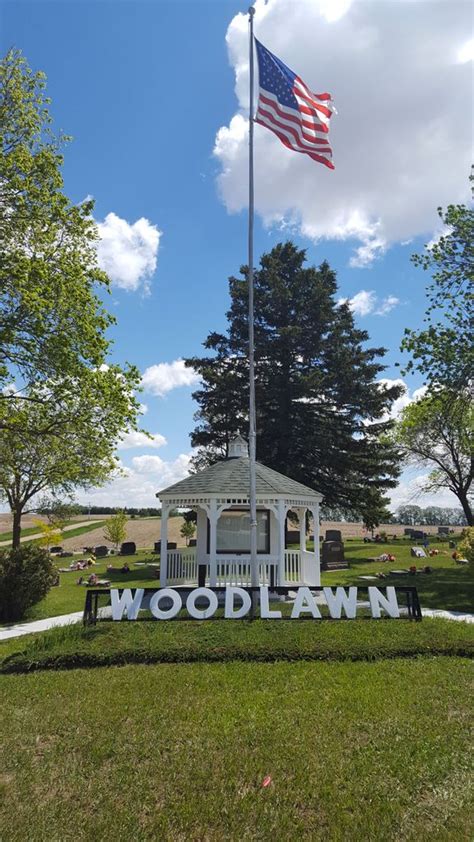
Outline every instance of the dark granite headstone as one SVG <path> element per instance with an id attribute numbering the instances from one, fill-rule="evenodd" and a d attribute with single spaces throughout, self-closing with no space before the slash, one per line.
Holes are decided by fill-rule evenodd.
<path id="1" fill-rule="evenodd" d="M 321 561 L 324 569 L 329 563 L 342 563 L 345 561 L 344 556 L 344 544 L 340 541 L 326 541 L 323 542 L 321 552 Z"/>
<path id="2" fill-rule="evenodd" d="M 157 553 L 161 553 L 161 540 L 160 540 L 154 543 L 154 552 Z M 177 549 L 177 543 L 168 541 L 167 546 L 168 550 Z"/>
<path id="3" fill-rule="evenodd" d="M 443 526 L 439 526 L 438 529 L 438 534 L 441 535 L 448 535 L 449 533 L 449 527 Z"/>
<path id="4" fill-rule="evenodd" d="M 405 527 L 404 530 L 404 535 L 407 536 L 412 536 L 413 528 L 409 527 Z"/>
<path id="5" fill-rule="evenodd" d="M 287 546 L 293 544 L 299 544 L 300 540 L 300 535 L 299 530 L 287 530 L 286 535 L 286 544 Z"/>
<path id="6" fill-rule="evenodd" d="M 136 546 L 135 542 L 125 542 L 121 544 L 120 554 L 123 555 L 134 555 L 136 552 Z"/>
<path id="7" fill-rule="evenodd" d="M 109 550 L 107 546 L 103 545 L 100 545 L 95 547 L 94 551 L 94 555 L 98 558 L 102 558 L 107 556 L 109 552 Z"/>
<path id="8" fill-rule="evenodd" d="M 411 535 L 412 539 L 422 539 L 426 537 L 427 537 L 427 533 L 421 530 L 412 530 Z"/>
<path id="9" fill-rule="evenodd" d="M 60 546 L 53 546 L 55 547 L 51 547 L 50 552 L 53 553 L 61 553 L 63 550 L 64 549 Z"/>
<path id="10" fill-rule="evenodd" d="M 190 538 L 188 547 L 195 547 L 197 546 L 197 542 L 196 538 Z"/>
<path id="11" fill-rule="evenodd" d="M 325 540 L 328 541 L 333 541 L 342 542 L 342 534 L 340 530 L 326 530 L 325 536 Z"/>

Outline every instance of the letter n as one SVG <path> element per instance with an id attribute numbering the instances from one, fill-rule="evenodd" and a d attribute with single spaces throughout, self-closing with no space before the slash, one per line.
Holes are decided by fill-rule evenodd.
<path id="1" fill-rule="evenodd" d="M 386 598 L 377 587 L 372 586 L 368 588 L 371 611 L 373 618 L 380 618 L 381 614 L 381 608 L 385 610 L 389 617 L 396 618 L 400 618 L 400 613 L 397 598 L 396 591 L 393 586 L 387 586 L 386 591 Z"/>

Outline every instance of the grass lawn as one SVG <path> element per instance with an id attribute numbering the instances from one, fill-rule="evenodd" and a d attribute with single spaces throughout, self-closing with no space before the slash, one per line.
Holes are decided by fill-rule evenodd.
<path id="1" fill-rule="evenodd" d="M 345 556 L 350 565 L 348 569 L 335 572 L 322 574 L 322 585 L 378 584 L 357 578 L 364 575 L 374 575 L 380 572 L 388 575 L 388 578 L 381 581 L 381 585 L 392 584 L 417 586 L 421 607 L 467 612 L 474 612 L 474 575 L 471 567 L 456 564 L 452 558 L 453 549 L 449 548 L 447 542 L 431 542 L 430 547 L 439 549 L 440 555 L 425 559 L 413 559 L 410 554 L 410 547 L 420 542 L 402 539 L 384 544 L 364 544 L 361 540 L 353 539 L 345 542 Z M 408 569 L 413 563 L 419 569 L 426 565 L 432 567 L 433 573 L 390 577 L 389 570 Z M 393 554 L 396 558 L 396 562 L 369 562 L 369 558 L 378 556 L 384 553 Z"/>
<path id="2" fill-rule="evenodd" d="M 1 676 L 0 767 L 2 842 L 89 840 L 296 840 L 469 840 L 473 834 L 470 769 L 472 669 L 467 659 L 427 657 L 415 660 L 387 660 L 374 663 L 251 663 L 146 665 Z M 261 784 L 267 774 L 273 779 L 266 789 Z"/>
<path id="3" fill-rule="evenodd" d="M 441 555 L 425 560 L 433 569 L 433 573 L 402 577 L 391 577 L 381 580 L 380 584 L 416 585 L 422 607 L 474 612 L 474 577 L 471 569 L 457 564 L 451 558 L 453 550 L 449 550 L 447 543 L 435 543 L 434 547 L 439 548 Z M 322 573 L 322 584 L 331 586 L 355 584 L 362 585 L 376 584 L 357 578 L 362 575 L 374 575 L 379 572 L 388 574 L 390 569 L 407 569 L 413 563 L 421 567 L 420 560 L 410 558 L 410 548 L 413 542 L 400 540 L 396 542 L 381 545 L 365 544 L 359 540 L 350 540 L 346 542 L 346 557 L 351 565 L 349 569 Z M 100 575 L 109 578 L 114 586 L 158 586 L 156 575 L 157 568 L 147 566 L 159 562 L 159 556 L 150 551 L 142 550 L 132 557 L 112 557 L 99 563 L 92 569 Z M 85 588 L 75 585 L 81 573 L 60 573 L 60 586 L 52 589 L 45 599 L 32 608 L 26 620 L 41 619 L 82 610 L 85 602 Z M 396 555 L 396 563 L 368 562 L 370 557 L 384 552 Z M 110 563 L 120 568 L 126 559 L 133 570 L 130 574 L 123 574 L 118 571 L 111 574 L 106 573 L 106 566 Z M 57 566 L 68 566 L 71 559 L 57 559 Z M 136 562 L 146 565 L 135 567 Z"/>

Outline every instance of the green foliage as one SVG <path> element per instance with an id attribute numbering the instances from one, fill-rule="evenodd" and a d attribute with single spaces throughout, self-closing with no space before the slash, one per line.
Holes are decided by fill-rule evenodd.
<path id="1" fill-rule="evenodd" d="M 189 520 L 184 520 L 182 525 L 180 531 L 181 536 L 186 539 L 186 543 L 188 546 L 190 538 L 193 538 L 196 531 L 196 525 L 193 521 Z"/>
<path id="2" fill-rule="evenodd" d="M 29 608 L 44 598 L 52 586 L 58 584 L 58 574 L 46 550 L 30 545 L 25 545 L 17 549 L 7 550 L 0 550 L 0 622 L 11 622 L 22 619 Z"/>
<path id="3" fill-rule="evenodd" d="M 0 424 L 1 438 L 0 487 L 14 514 L 14 544 L 18 546 L 21 516 L 29 500 L 42 491 L 68 493 L 75 487 L 102 484 L 116 468 L 115 447 L 124 430 L 136 429 L 139 405 L 134 393 L 139 386 L 140 378 L 137 368 L 106 363 L 111 343 L 105 333 L 115 320 L 107 313 L 96 290 L 106 294 L 110 281 L 97 264 L 97 227 L 92 215 L 93 201 L 74 205 L 63 192 L 61 149 L 69 138 L 53 134 L 43 73 L 33 73 L 19 51 L 11 49 L 0 64 L 0 280 Z"/>
<path id="4" fill-rule="evenodd" d="M 472 567 L 474 567 L 474 528 L 472 526 L 463 531 L 462 536 L 462 540 L 457 549 L 461 557 L 467 559 Z"/>
<path id="5" fill-rule="evenodd" d="M 125 541 L 126 533 L 127 516 L 123 511 L 119 511 L 110 517 L 107 522 L 104 532 L 104 539 L 111 541 L 118 550 L 120 544 Z"/>
<path id="6" fill-rule="evenodd" d="M 386 434 L 392 423 L 385 419 L 393 401 L 401 392 L 399 387 L 382 387 L 376 380 L 385 368 L 380 361 L 386 350 L 367 346 L 368 333 L 356 328 L 348 304 L 338 305 L 336 276 L 325 261 L 319 268 L 305 266 L 306 253 L 288 242 L 278 245 L 262 257 L 255 275 L 256 401 L 257 405 L 257 458 L 266 465 L 319 490 L 324 496 L 325 504 L 362 514 L 369 499 L 396 485 L 398 452 Z M 247 427 L 248 401 L 248 370 L 247 353 L 248 331 L 248 269 L 244 265 L 241 278 L 229 278 L 231 306 L 227 315 L 229 323 L 227 334 L 210 333 L 204 344 L 208 356 L 186 360 L 202 377 L 202 387 L 193 394 L 199 406 L 191 443 L 200 450 L 194 464 L 199 467 L 226 456 L 230 439 Z"/>
<path id="7" fill-rule="evenodd" d="M 431 387 L 465 388 L 471 379 L 474 368 L 474 346 L 472 342 L 472 328 L 474 317 L 474 209 L 463 204 L 447 206 L 446 211 L 438 207 L 438 213 L 445 233 L 433 244 L 425 247 L 425 253 L 413 255 L 412 260 L 415 265 L 432 274 L 432 281 L 427 290 L 429 304 L 425 319 L 426 327 L 419 331 L 406 329 L 401 349 L 411 353 L 413 358 L 406 367 L 405 373 L 417 369 Z M 472 173 L 469 181 L 474 181 Z"/>
<path id="8" fill-rule="evenodd" d="M 38 532 L 42 535 L 37 541 L 38 546 L 43 547 L 49 550 L 51 546 L 59 544 L 61 540 L 62 532 L 56 525 L 37 519 L 34 522 Z"/>
<path id="9" fill-rule="evenodd" d="M 469 392 L 459 393 L 447 389 L 427 395 L 421 399 L 410 404 L 404 409 L 395 431 L 395 439 L 402 448 L 409 463 L 422 467 L 428 467 L 432 469 L 425 487 L 425 491 L 435 491 L 442 488 L 447 488 L 457 496 L 469 525 L 473 523 L 470 499 L 470 491 L 474 475 L 474 406 Z"/>

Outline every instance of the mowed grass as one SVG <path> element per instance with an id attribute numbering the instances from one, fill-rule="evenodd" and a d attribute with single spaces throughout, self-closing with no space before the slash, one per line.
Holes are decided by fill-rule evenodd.
<path id="1" fill-rule="evenodd" d="M 201 621 L 187 620 L 171 622 L 142 621 L 100 622 L 94 628 L 75 625 L 58 628 L 39 634 L 10 639 L 0 643 L 0 672 L 7 673 L 97 667 L 141 663 L 225 662 L 233 660 L 265 662 L 311 660 L 354 661 L 417 657 L 421 655 L 438 655 L 472 657 L 474 653 L 474 628 L 468 624 L 436 619 L 427 619 L 420 622 L 405 620 L 374 620 L 368 619 L 332 621 L 298 620 L 216 620 Z"/>
<path id="2" fill-rule="evenodd" d="M 472 568 L 456 564 L 452 558 L 453 550 L 448 548 L 447 542 L 433 543 L 441 555 L 421 560 L 412 558 L 409 550 L 414 542 L 402 540 L 385 544 L 365 544 L 359 540 L 350 540 L 345 543 L 346 557 L 350 565 L 349 569 L 322 573 L 322 585 L 334 586 L 355 584 L 361 587 L 373 584 L 384 587 L 388 584 L 417 586 L 422 607 L 468 612 L 474 612 L 474 574 Z M 111 580 L 112 586 L 121 587 L 160 586 L 157 578 L 158 568 L 160 557 L 149 550 L 139 550 L 135 556 L 113 556 L 101 561 L 87 571 L 60 573 L 60 585 L 52 589 L 45 599 L 32 608 L 25 620 L 41 619 L 83 610 L 86 587 L 75 584 L 80 576 L 86 577 L 92 572 Z M 388 572 L 392 569 L 408 569 L 413 563 L 420 569 L 426 564 L 434 568 L 432 573 L 391 577 Z M 396 556 L 396 562 L 370 562 L 368 558 L 389 552 Z M 364 575 L 374 575 L 380 572 L 388 575 L 386 579 L 371 582 L 358 578 Z M 54 563 L 59 567 L 68 567 L 72 558 L 58 559 Z M 125 561 L 131 566 L 131 572 L 127 574 L 119 572 Z M 107 574 L 106 567 L 111 564 L 118 569 Z"/>
<path id="3" fill-rule="evenodd" d="M 427 658 L 366 663 L 243 663 L 136 666 L 0 677 L 1 753 L 0 764 L 2 842 L 89 840 L 296 840 L 466 840 L 472 838 L 472 770 L 470 766 L 472 685 L 472 665 L 463 658 Z M 272 776 L 269 787 L 261 787 L 266 775 Z"/>
<path id="4" fill-rule="evenodd" d="M 422 608 L 432 608 L 463 612 L 474 612 L 474 572 L 472 567 L 457 564 L 452 558 L 453 549 L 448 547 L 448 542 L 430 541 L 430 548 L 439 550 L 439 555 L 422 559 L 412 558 L 410 551 L 412 546 L 419 545 L 419 541 L 408 539 L 378 544 L 364 544 L 361 540 L 354 539 L 345 542 L 345 557 L 350 566 L 346 569 L 322 574 L 322 585 L 379 585 L 383 588 L 387 585 L 416 586 Z M 413 564 L 420 571 L 426 566 L 431 566 L 432 572 L 427 574 L 420 572 L 412 576 L 408 571 L 406 576 L 390 576 L 390 570 L 408 570 Z M 396 562 L 368 561 L 384 553 L 395 555 Z M 359 576 L 374 575 L 382 572 L 386 577 L 379 582 L 360 579 Z"/>

